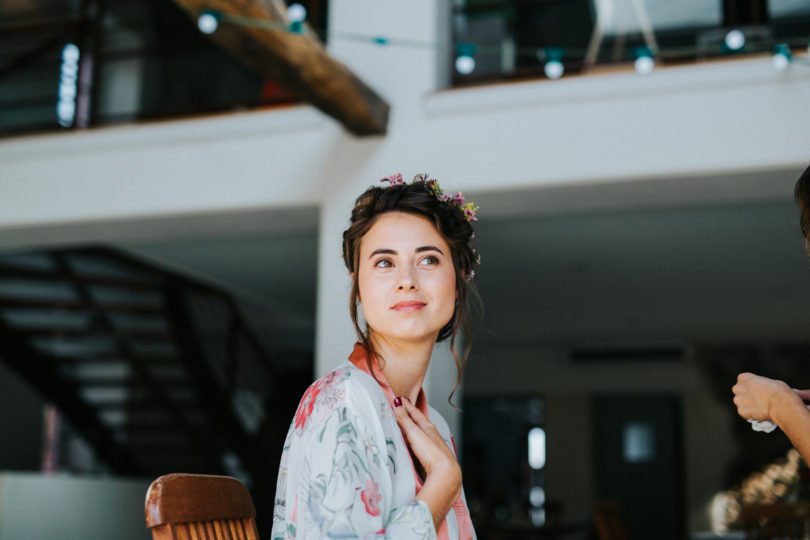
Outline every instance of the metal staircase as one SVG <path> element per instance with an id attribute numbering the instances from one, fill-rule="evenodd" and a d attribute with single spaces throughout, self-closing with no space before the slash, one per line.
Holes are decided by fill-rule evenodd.
<path id="1" fill-rule="evenodd" d="M 283 388 L 274 365 L 227 292 L 158 267 L 116 249 L 97 247 L 77 249 L 41 251 L 0 257 L 0 360 L 12 368 L 48 401 L 54 404 L 113 474 L 153 477 L 173 471 L 236 474 L 253 486 L 258 507 L 263 499 L 272 500 L 278 455 L 299 389 Z"/>

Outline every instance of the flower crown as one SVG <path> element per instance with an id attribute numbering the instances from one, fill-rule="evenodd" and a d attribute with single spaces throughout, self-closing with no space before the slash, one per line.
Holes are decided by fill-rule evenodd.
<path id="1" fill-rule="evenodd" d="M 462 211 L 466 220 L 470 222 L 477 221 L 476 213 L 479 207 L 470 202 L 466 202 L 461 192 L 451 194 L 443 191 L 436 179 L 429 179 L 428 175 L 422 173 L 414 176 L 412 183 L 422 182 L 433 196 L 438 200 L 451 206 L 458 206 Z M 382 178 L 381 177 L 380 182 L 388 182 L 390 186 L 405 185 L 401 173 L 396 173 Z"/>
<path id="2" fill-rule="evenodd" d="M 412 183 L 423 183 L 430 194 L 440 202 L 448 206 L 457 207 L 461 210 L 466 221 L 471 222 L 479 221 L 475 214 L 479 208 L 472 202 L 466 202 L 461 192 L 457 192 L 453 195 L 442 190 L 437 180 L 429 178 L 427 174 L 418 174 L 413 177 Z M 388 182 L 390 186 L 406 185 L 400 172 L 381 178 L 379 182 Z M 470 247 L 474 258 L 473 261 L 477 264 L 481 264 L 481 258 L 474 248 Z M 476 275 L 473 269 L 465 277 L 468 282 Z M 474 232 L 470 237 L 470 242 L 475 238 Z"/>

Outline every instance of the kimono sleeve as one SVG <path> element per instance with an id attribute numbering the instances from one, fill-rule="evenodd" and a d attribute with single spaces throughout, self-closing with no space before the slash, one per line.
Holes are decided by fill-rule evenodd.
<path id="1" fill-rule="evenodd" d="M 298 455 L 297 466 L 288 470 L 287 475 L 300 475 L 291 482 L 295 487 L 292 511 L 287 523 L 293 523 L 294 538 L 338 538 L 420 540 L 436 539 L 436 533 L 430 510 L 423 501 L 413 501 L 397 508 L 392 507 L 392 482 L 387 463 L 389 456 L 387 447 L 380 448 L 379 437 L 375 437 L 368 420 L 346 401 L 333 407 L 299 437 L 294 438 L 288 451 L 293 455 Z"/>

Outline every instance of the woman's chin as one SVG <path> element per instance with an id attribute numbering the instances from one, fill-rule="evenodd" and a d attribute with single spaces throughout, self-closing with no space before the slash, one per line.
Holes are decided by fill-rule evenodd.
<path id="1" fill-rule="evenodd" d="M 431 342 L 435 342 L 438 335 L 438 330 L 419 328 L 407 328 L 385 333 L 377 332 L 378 337 L 390 342 L 414 343 Z"/>

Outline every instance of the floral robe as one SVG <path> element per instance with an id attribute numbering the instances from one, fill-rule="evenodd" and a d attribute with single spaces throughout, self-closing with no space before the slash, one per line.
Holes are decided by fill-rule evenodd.
<path id="1" fill-rule="evenodd" d="M 350 359 L 311 385 L 302 398 L 284 444 L 277 485 L 271 540 L 336 538 L 469 540 L 476 539 L 463 493 L 456 502 L 437 532 L 430 511 L 425 502 L 413 500 L 422 485 L 393 412 L 393 393 L 375 364 L 375 375 L 383 384 L 378 384 L 367 370 L 364 347 L 357 343 Z M 455 449 L 447 424 L 437 411 L 427 406 L 424 393 L 421 389 L 416 405 L 429 417 L 454 453 Z"/>

